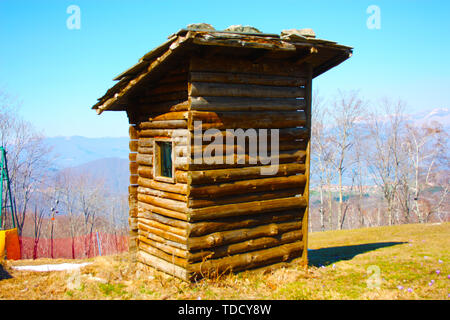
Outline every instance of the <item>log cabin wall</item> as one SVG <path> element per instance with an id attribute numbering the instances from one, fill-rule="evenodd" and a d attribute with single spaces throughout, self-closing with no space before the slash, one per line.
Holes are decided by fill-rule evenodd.
<path id="1" fill-rule="evenodd" d="M 255 61 L 250 59 L 217 55 L 212 59 L 203 59 L 197 56 L 191 58 L 189 68 L 189 88 L 190 110 L 188 126 L 191 136 L 196 128 L 195 121 L 202 121 L 202 130 L 214 128 L 226 135 L 226 129 L 279 129 L 279 169 L 274 175 L 261 175 L 261 163 L 251 164 L 248 142 L 245 151 L 245 164 L 194 164 L 193 159 L 195 152 L 205 151 L 191 144 L 191 160 L 188 173 L 189 190 L 188 197 L 191 225 L 188 242 L 190 261 L 190 272 L 201 275 L 219 273 L 229 270 L 236 271 L 287 260 L 304 255 L 302 262 L 307 265 L 306 246 L 307 227 L 306 218 L 309 157 L 310 111 L 311 69 L 307 64 L 299 65 L 270 59 Z M 237 160 L 237 147 L 233 159 Z"/>
<path id="2" fill-rule="evenodd" d="M 311 76 L 308 67 L 265 61 L 255 63 L 249 60 L 220 57 L 208 62 L 193 56 L 185 73 L 170 73 L 157 85 L 146 90 L 128 111 L 130 122 L 130 220 L 132 245 L 139 261 L 185 280 L 212 275 L 230 270 L 237 271 L 299 257 L 305 252 L 307 195 L 304 191 L 308 181 L 308 111 Z M 279 169 L 274 175 L 261 175 L 262 163 L 250 164 L 248 140 L 245 148 L 245 164 L 226 164 L 194 163 L 195 152 L 203 154 L 206 143 L 202 146 L 194 145 L 195 121 L 202 121 L 203 134 L 207 129 L 219 129 L 226 137 L 226 129 L 279 129 Z M 154 139 L 170 138 L 173 142 L 174 181 L 168 182 L 154 178 Z M 238 147 L 232 157 L 237 160 Z M 305 254 L 302 263 L 308 263 Z M 179 84 L 173 79 L 181 79 Z"/>
<path id="3" fill-rule="evenodd" d="M 300 263 L 307 265 L 307 248 L 311 114 L 311 89 L 312 79 L 343 62 L 351 56 L 353 48 L 317 38 L 311 30 L 285 30 L 279 35 L 224 30 L 220 31 L 187 28 L 173 35 L 163 44 L 144 55 L 139 62 L 115 78 L 118 82 L 105 93 L 92 108 L 100 114 L 104 111 L 126 111 L 129 119 L 130 151 L 129 219 L 130 227 L 130 252 L 142 266 L 150 266 L 188 281 L 199 277 L 212 276 L 228 271 L 238 271 L 298 258 Z M 273 164 L 262 161 L 253 151 L 261 155 L 259 144 L 264 130 L 279 129 L 278 171 L 264 176 L 261 171 Z M 238 130 L 256 133 L 256 137 L 247 138 L 246 145 L 232 147 L 232 153 L 228 156 L 227 138 L 236 138 L 226 130 Z M 217 133 L 223 140 L 213 153 L 209 145 Z M 203 139 L 199 146 L 196 134 L 200 127 L 200 120 Z M 268 138 L 268 153 L 274 151 Z M 245 163 L 236 162 L 241 155 Z M 198 155 L 202 156 L 203 161 L 197 162 Z"/>

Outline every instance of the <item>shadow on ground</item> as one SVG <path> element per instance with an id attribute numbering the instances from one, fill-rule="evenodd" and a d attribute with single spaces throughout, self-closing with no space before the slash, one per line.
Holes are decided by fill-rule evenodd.
<path id="1" fill-rule="evenodd" d="M 309 266 L 317 266 L 315 267 L 325 266 L 340 261 L 345 260 L 349 260 L 358 255 L 369 251 L 376 250 L 380 248 L 392 246 L 407 243 L 405 242 L 381 242 L 379 243 L 372 243 L 356 245 L 344 246 L 332 247 L 324 248 L 313 250 L 309 250 L 308 253 Z"/>
<path id="2" fill-rule="evenodd" d="M 13 277 L 5 270 L 1 264 L 0 265 L 0 280 L 7 279 L 9 279 Z"/>

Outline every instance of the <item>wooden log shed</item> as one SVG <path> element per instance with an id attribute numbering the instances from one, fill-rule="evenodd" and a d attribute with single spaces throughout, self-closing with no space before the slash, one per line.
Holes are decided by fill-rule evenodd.
<path id="1" fill-rule="evenodd" d="M 93 107 L 99 114 L 104 111 L 126 111 L 129 119 L 130 151 L 129 219 L 130 225 L 130 251 L 134 251 L 138 262 L 188 281 L 229 271 L 238 271 L 300 258 L 299 262 L 307 266 L 307 248 L 311 114 L 311 93 L 312 79 L 339 64 L 351 56 L 352 48 L 316 38 L 310 29 L 282 31 L 281 35 L 260 33 L 256 30 L 233 30 L 217 31 L 210 27 L 192 25 L 169 37 L 168 41 L 143 56 L 138 63 L 114 79 L 118 81 Z M 272 152 L 272 160 L 278 163 L 278 170 L 268 175 L 260 170 L 271 166 L 254 155 L 255 150 L 262 151 L 262 132 L 273 132 L 276 128 L 278 133 L 278 152 Z M 229 129 L 256 132 L 256 141 L 248 136 L 244 146 L 236 144 L 229 149 L 225 142 L 238 139 Z M 272 138 L 267 140 L 267 154 L 274 150 Z M 201 132 L 200 145 L 195 143 L 196 135 Z M 205 141 L 215 142 L 213 151 Z"/>

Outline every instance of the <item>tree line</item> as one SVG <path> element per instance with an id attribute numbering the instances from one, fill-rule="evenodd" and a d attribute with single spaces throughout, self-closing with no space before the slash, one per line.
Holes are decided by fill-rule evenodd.
<path id="1" fill-rule="evenodd" d="M 128 202 L 127 195 L 123 195 L 111 193 L 103 178 L 96 177 L 91 174 L 70 169 L 60 170 L 54 167 L 56 158 L 51 149 L 45 142 L 45 136 L 34 128 L 32 124 L 22 119 L 18 112 L 20 106 L 15 99 L 0 90 L 0 143 L 7 151 L 8 168 L 12 192 L 15 200 L 15 219 L 19 236 L 34 237 L 34 248 L 35 254 L 41 238 L 51 239 L 51 256 L 54 252 L 53 239 L 60 238 L 72 238 L 72 254 L 75 258 L 75 237 L 98 231 L 110 234 L 126 235 L 128 227 Z M 10 228 L 12 224 L 9 212 L 4 208 L 2 214 L 2 229 Z M 84 248 L 85 257 L 93 250 L 92 243 L 87 238 Z"/>
<path id="2" fill-rule="evenodd" d="M 364 100 L 357 91 L 338 92 L 336 97 L 327 100 L 318 94 L 314 94 L 312 110 L 311 165 L 312 194 L 311 225 L 312 230 L 325 230 L 411 223 L 440 222 L 448 220 L 448 212 L 449 168 L 447 143 L 448 133 L 439 122 L 415 122 L 408 119 L 406 102 L 384 98 L 374 104 Z"/>

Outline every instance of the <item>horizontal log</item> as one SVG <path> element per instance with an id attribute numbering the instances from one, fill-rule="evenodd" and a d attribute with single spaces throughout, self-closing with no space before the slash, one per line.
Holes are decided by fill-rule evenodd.
<path id="1" fill-rule="evenodd" d="M 143 202 L 139 201 L 138 204 L 138 216 L 140 216 L 145 217 L 147 212 L 154 212 L 161 215 L 181 220 L 188 221 L 189 217 L 187 214 L 181 212 L 168 209 L 156 206 Z"/>
<path id="2" fill-rule="evenodd" d="M 151 232 L 146 231 L 142 229 L 138 229 L 138 235 L 159 243 L 165 244 L 172 247 L 185 251 L 187 251 L 187 244 L 185 243 L 180 243 L 166 239 Z"/>
<path id="3" fill-rule="evenodd" d="M 186 202 L 165 198 L 163 198 L 147 194 L 138 193 L 138 200 L 145 203 L 167 209 L 184 213 L 188 213 L 188 210 Z"/>
<path id="4" fill-rule="evenodd" d="M 204 96 L 211 97 L 209 96 L 222 97 L 244 97 L 267 98 L 303 98 L 305 94 L 305 89 L 300 87 L 262 86 L 264 85 L 240 84 L 219 83 L 199 82 L 189 82 L 189 96 L 193 97 Z"/>
<path id="5" fill-rule="evenodd" d="M 270 141 L 268 142 L 266 147 L 262 148 L 259 147 L 258 142 L 255 144 L 246 142 L 244 146 L 236 143 L 234 145 L 228 146 L 224 140 L 223 144 L 219 144 L 209 145 L 210 142 L 206 142 L 195 144 L 190 146 L 191 155 L 193 158 L 198 156 L 202 156 L 204 154 L 214 153 L 217 149 L 219 153 L 226 154 L 229 149 L 235 153 L 248 153 L 252 150 L 258 153 L 263 152 L 269 155 L 271 154 L 272 149 Z M 306 150 L 307 145 L 305 140 L 297 141 L 279 141 L 276 150 L 280 151 L 299 150 Z M 186 156 L 187 149 L 186 147 L 182 150 L 175 147 L 175 153 L 178 149 L 181 156 Z"/>
<path id="6" fill-rule="evenodd" d="M 222 258 L 208 260 L 193 264 L 189 266 L 189 271 L 202 277 L 209 276 L 219 275 L 225 272 L 238 271 L 245 269 L 249 269 L 260 266 L 271 264 L 276 262 L 287 261 L 296 257 L 299 257 L 304 249 L 302 243 L 298 242 L 294 242 L 271 248 L 254 251 L 246 253 L 238 254 Z"/>
<path id="7" fill-rule="evenodd" d="M 275 177 L 246 180 L 241 180 L 232 182 L 209 185 L 192 185 L 189 191 L 188 197 L 217 197 L 252 192 L 274 191 L 275 190 L 287 189 L 303 187 L 307 180 L 305 174 L 300 174 L 298 175 L 294 175 L 283 177 Z"/>
<path id="8" fill-rule="evenodd" d="M 162 230 L 158 228 L 153 227 L 145 223 L 138 218 L 138 225 L 139 231 L 142 230 L 151 233 L 168 240 L 182 244 L 187 244 L 187 239 L 184 237 L 173 233 L 168 231 Z"/>
<path id="9" fill-rule="evenodd" d="M 139 251 L 137 255 L 137 260 L 146 265 L 152 266 L 154 268 L 158 270 L 174 276 L 181 279 L 185 281 L 189 281 L 190 275 L 188 271 L 184 268 L 177 266 L 162 259 L 154 256 L 144 251 Z"/>
<path id="10" fill-rule="evenodd" d="M 233 111 L 287 111 L 304 110 L 305 106 L 305 99 L 289 98 L 256 98 L 234 97 L 213 97 L 205 96 L 203 97 L 190 97 L 190 106 L 191 110 L 200 111 L 220 111 L 224 112 Z"/>
<path id="11" fill-rule="evenodd" d="M 187 128 L 187 121 L 185 120 L 164 120 L 158 121 L 154 120 L 150 122 L 141 122 L 139 126 L 140 126 L 141 131 L 143 129 L 172 129 L 183 128 Z"/>
<path id="12" fill-rule="evenodd" d="M 266 200 L 272 199 L 281 198 L 291 197 L 303 194 L 303 188 L 296 188 L 294 189 L 286 189 L 274 191 L 267 192 L 247 193 L 239 195 L 239 194 L 230 196 L 214 198 L 192 198 L 187 201 L 187 206 L 190 208 L 198 208 L 212 206 L 227 204 L 247 202 Z"/>
<path id="13" fill-rule="evenodd" d="M 143 130 L 139 130 L 139 137 L 188 137 L 189 135 L 189 131 L 184 129 L 147 129 Z"/>
<path id="14" fill-rule="evenodd" d="M 174 184 L 158 182 L 151 179 L 146 178 L 142 177 L 139 177 L 138 182 L 139 186 L 146 187 L 157 190 L 165 191 L 175 193 L 186 195 L 187 193 L 187 184 L 177 183 Z"/>
<path id="15" fill-rule="evenodd" d="M 293 128 L 303 126 L 306 124 L 306 117 L 304 112 L 300 111 L 259 112 L 220 112 L 198 111 L 191 111 L 188 126 L 189 130 L 205 130 L 213 128 L 218 130 L 235 129 L 270 129 Z"/>
<path id="16" fill-rule="evenodd" d="M 159 121 L 178 120 L 187 120 L 189 112 L 185 111 L 182 111 L 178 112 L 172 112 L 166 113 L 159 115 L 154 118 L 153 117 L 153 121 Z"/>
<path id="17" fill-rule="evenodd" d="M 138 143 L 138 147 L 153 148 L 154 142 L 154 138 L 139 138 Z"/>
<path id="18" fill-rule="evenodd" d="M 209 170 L 216 169 L 237 168 L 253 166 L 265 167 L 266 164 L 261 163 L 261 157 L 245 154 L 241 155 L 237 154 L 231 154 L 233 155 L 215 156 L 198 158 L 198 160 L 193 159 L 189 159 L 190 163 L 184 167 L 181 163 L 177 166 L 184 170 Z M 271 164 L 275 164 L 278 160 L 278 164 L 293 163 L 305 163 L 306 151 L 302 150 L 283 150 L 285 151 L 280 151 L 277 157 L 275 156 L 265 160 L 271 160 Z M 273 171 L 264 172 L 264 175 L 271 176 L 276 171 L 277 167 L 273 166 Z"/>
<path id="19" fill-rule="evenodd" d="M 283 222 L 302 219 L 305 209 L 263 213 L 256 215 L 245 215 L 237 217 L 220 218 L 215 220 L 195 222 L 196 223 L 189 223 L 189 236 L 194 237 L 201 236 L 215 232 L 232 230 L 246 228 L 261 225 L 279 222 Z M 170 219 L 174 223 L 177 221 L 174 219 Z"/>
<path id="20" fill-rule="evenodd" d="M 227 217 L 257 214 L 273 211 L 278 211 L 296 209 L 304 208 L 308 205 L 304 197 L 289 197 L 288 198 L 284 198 L 269 200 L 258 201 L 223 205 L 200 208 L 196 208 L 190 209 L 189 217 L 189 221 L 196 221 L 217 219 Z"/>
<path id="21" fill-rule="evenodd" d="M 219 182 L 227 182 L 231 181 L 252 179 L 259 178 L 266 178 L 269 176 L 261 176 L 261 168 L 265 168 L 267 169 L 271 166 L 261 166 L 259 167 L 247 167 L 237 168 L 194 171 L 189 172 L 188 177 L 188 182 L 193 185 L 204 184 L 209 184 Z M 273 176 L 288 176 L 306 172 L 305 171 L 305 164 L 291 163 L 286 164 L 281 164 L 278 166 L 278 170 Z"/>
<path id="22" fill-rule="evenodd" d="M 308 138 L 309 134 L 309 130 L 306 128 L 282 128 L 278 130 L 279 141 L 292 141 L 300 139 L 304 139 Z M 223 141 L 226 141 L 227 137 L 230 139 L 232 138 L 236 141 L 236 134 L 241 131 L 232 130 L 225 130 L 219 130 L 222 137 Z M 209 133 L 205 131 L 202 131 L 201 138 L 205 141 L 214 141 L 215 137 L 216 137 L 217 133 Z M 193 131 L 191 135 L 190 134 L 191 145 L 194 145 L 194 140 L 196 137 Z M 267 136 L 269 140 L 272 133 L 271 130 L 267 130 Z M 260 131 L 255 129 L 258 135 L 258 137 L 265 132 L 260 132 Z"/>
<path id="23" fill-rule="evenodd" d="M 189 230 L 191 229 L 191 224 L 185 221 L 180 220 L 162 215 L 152 212 L 147 211 L 141 215 L 144 218 L 153 220 L 170 226 L 182 229 Z"/>
<path id="24" fill-rule="evenodd" d="M 138 217 L 135 221 L 135 223 L 141 222 L 148 226 L 159 229 L 160 230 L 169 232 L 183 237 L 187 238 L 188 234 L 188 230 L 183 228 L 180 228 L 164 224 L 155 220 L 146 218 L 141 216 L 142 217 Z"/>
<path id="25" fill-rule="evenodd" d="M 163 251 L 158 248 L 152 246 L 147 243 L 143 242 L 139 242 L 139 250 L 150 254 L 166 261 L 173 264 L 181 267 L 186 268 L 188 267 L 188 260 L 177 256 L 173 254 L 169 254 Z"/>
<path id="26" fill-rule="evenodd" d="M 211 248 L 223 245 L 266 236 L 274 236 L 288 231 L 297 230 L 301 230 L 301 221 L 295 221 L 291 222 L 273 223 L 268 225 L 264 225 L 251 228 L 240 229 L 218 232 L 199 237 L 188 237 L 188 250 L 193 251 L 207 248 Z"/>
<path id="27" fill-rule="evenodd" d="M 186 202 L 187 202 L 187 197 L 184 195 L 179 194 L 175 193 L 158 190 L 149 188 L 141 187 L 138 188 L 138 193 L 147 195 L 151 195 L 157 197 L 164 198 L 181 201 Z"/>
<path id="28" fill-rule="evenodd" d="M 289 76 L 279 76 L 273 75 L 255 74 L 251 74 L 231 72 L 198 72 L 194 71 L 190 73 L 190 82 L 202 82 L 244 84 L 253 84 L 271 86 L 290 86 L 294 87 L 303 86 L 306 84 L 306 78 L 302 78 Z"/>
<path id="29" fill-rule="evenodd" d="M 165 243 L 158 242 L 148 238 L 142 235 L 141 234 L 138 238 L 140 242 L 144 243 L 151 246 L 163 251 L 168 254 L 171 255 L 186 259 L 188 258 L 188 251 L 184 250 L 168 245 Z"/>
<path id="30" fill-rule="evenodd" d="M 138 175 L 145 178 L 149 178 L 149 179 L 153 178 L 153 168 L 152 166 L 140 165 L 139 164 L 138 171 Z"/>
<path id="31" fill-rule="evenodd" d="M 199 71 L 216 72 L 234 72 L 254 74 L 268 74 L 286 76 L 306 77 L 307 73 L 304 67 L 294 65 L 290 62 L 281 60 L 261 60 L 256 63 L 250 59 L 218 55 L 211 59 L 205 59 L 199 56 L 192 56 L 189 67 L 191 72 Z"/>
<path id="32" fill-rule="evenodd" d="M 143 154 L 139 153 L 136 158 L 136 163 L 140 165 L 152 166 L 153 164 L 153 155 L 151 154 Z"/>
<path id="33" fill-rule="evenodd" d="M 152 155 L 153 153 L 153 147 L 138 147 L 138 153 L 143 154 L 147 154 Z"/>
<path id="34" fill-rule="evenodd" d="M 270 236 L 253 239 L 237 243 L 216 247 L 212 250 L 204 249 L 198 252 L 189 253 L 186 257 L 189 263 L 207 260 L 208 259 L 215 259 L 240 253 L 279 246 L 288 243 L 297 242 L 299 246 L 304 245 L 300 242 L 303 236 L 301 230 L 295 230 L 293 231 L 289 231 L 276 236 Z"/>

